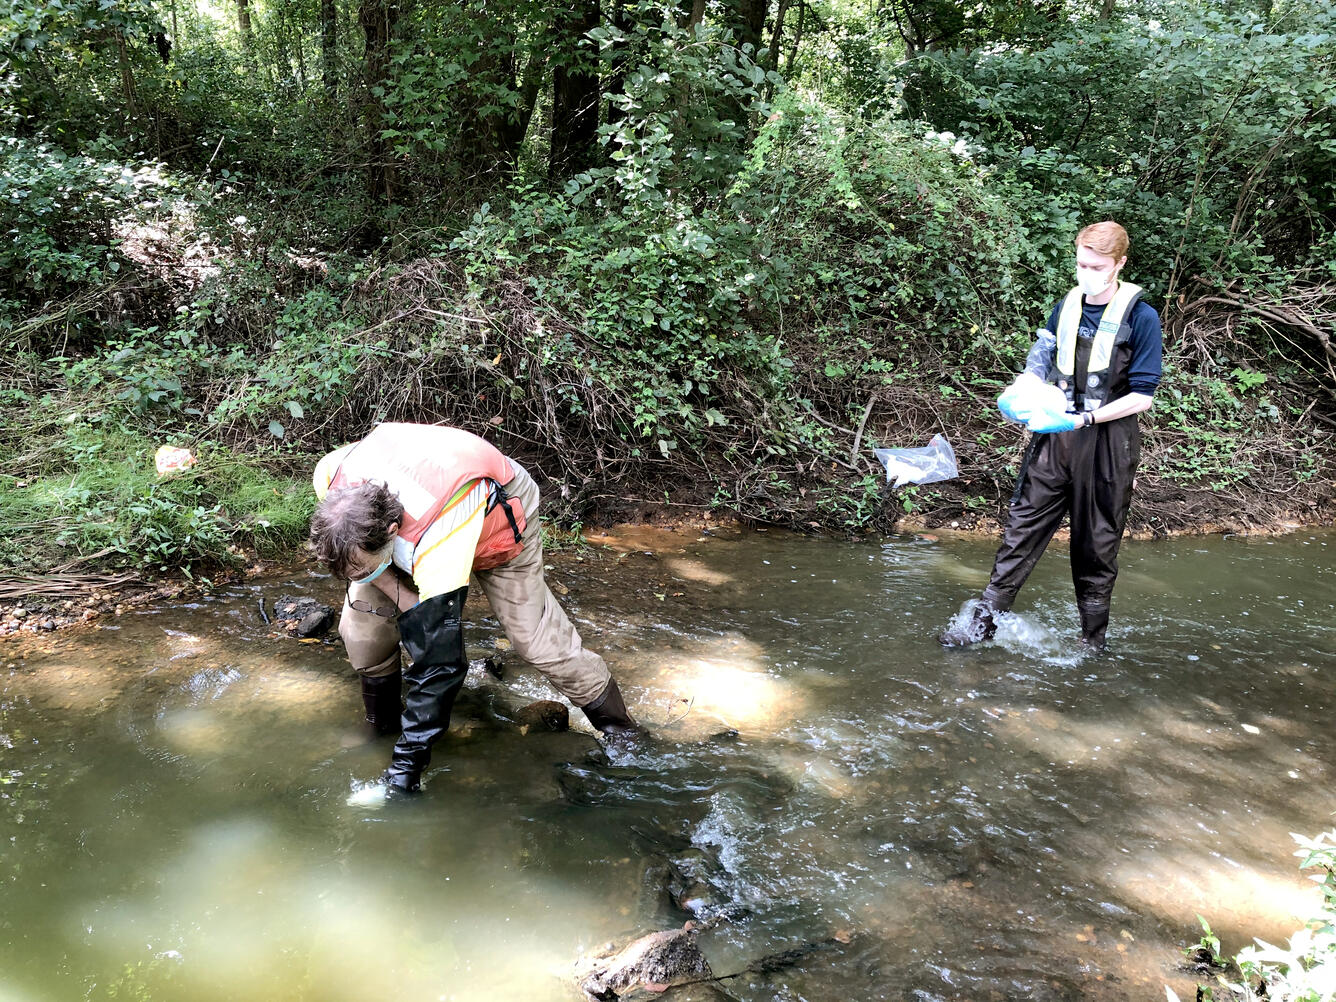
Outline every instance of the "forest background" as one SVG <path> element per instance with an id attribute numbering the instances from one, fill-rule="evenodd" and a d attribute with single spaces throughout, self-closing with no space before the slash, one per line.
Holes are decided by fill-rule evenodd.
<path id="1" fill-rule="evenodd" d="M 1142 532 L 1329 519 L 1336 501 L 1336 264 L 1335 5 L 1329 0 L 981 0 L 699 0 L 680 6 L 606 0 L 0 0 L 0 575 L 211 573 L 259 554 L 289 552 L 306 533 L 313 459 L 382 420 L 445 421 L 483 434 L 539 474 L 552 513 L 565 523 L 719 509 L 771 524 L 859 533 L 889 528 L 908 514 L 931 524 L 985 525 L 1004 511 L 1021 458 L 1024 433 L 1000 421 L 992 401 L 1019 368 L 1035 328 L 1073 281 L 1072 238 L 1084 222 L 1117 218 L 1133 235 L 1128 272 L 1165 317 L 1166 371 L 1148 429 L 1131 525 Z M 889 490 L 869 447 L 922 445 L 939 430 L 953 441 L 963 475 L 941 486 Z M 162 443 L 194 449 L 196 467 L 159 479 L 152 458 Z"/>

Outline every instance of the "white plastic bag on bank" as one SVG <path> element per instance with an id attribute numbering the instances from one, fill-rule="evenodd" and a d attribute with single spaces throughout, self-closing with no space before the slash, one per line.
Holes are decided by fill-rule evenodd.
<path id="1" fill-rule="evenodd" d="M 934 436 L 925 448 L 874 449 L 874 453 L 887 470 L 887 480 L 897 487 L 907 484 L 929 484 L 955 478 L 959 472 L 953 449 L 945 436 L 939 433 Z"/>

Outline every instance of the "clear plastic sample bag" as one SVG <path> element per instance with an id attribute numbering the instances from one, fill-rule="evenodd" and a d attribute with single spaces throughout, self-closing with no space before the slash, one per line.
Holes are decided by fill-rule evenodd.
<path id="1" fill-rule="evenodd" d="M 927 446 L 918 448 L 875 449 L 874 453 L 886 469 L 888 481 L 897 487 L 907 484 L 923 484 L 939 482 L 957 477 L 959 473 L 954 451 L 945 436 L 939 433 L 935 435 Z"/>

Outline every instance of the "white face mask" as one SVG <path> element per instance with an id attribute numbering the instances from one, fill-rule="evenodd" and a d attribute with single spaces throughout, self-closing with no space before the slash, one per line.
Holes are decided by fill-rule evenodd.
<path id="1" fill-rule="evenodd" d="M 1092 297 L 1097 296 L 1107 291 L 1114 281 L 1115 271 L 1105 272 L 1088 269 L 1078 268 L 1076 277 L 1078 286 L 1086 297 Z"/>
<path id="2" fill-rule="evenodd" d="M 370 574 L 360 579 L 352 579 L 352 583 L 363 584 L 369 583 L 382 574 L 389 566 L 392 560 L 394 541 L 393 538 L 376 554 L 383 559 L 378 567 Z"/>

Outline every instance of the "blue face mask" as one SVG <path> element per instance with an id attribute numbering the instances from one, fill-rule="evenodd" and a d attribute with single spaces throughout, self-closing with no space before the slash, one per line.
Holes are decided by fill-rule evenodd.
<path id="1" fill-rule="evenodd" d="M 393 539 L 380 552 L 385 558 L 373 572 L 363 578 L 357 579 L 352 579 L 352 583 L 363 584 L 369 583 L 381 575 L 390 565 L 392 561 L 393 549 Z"/>

